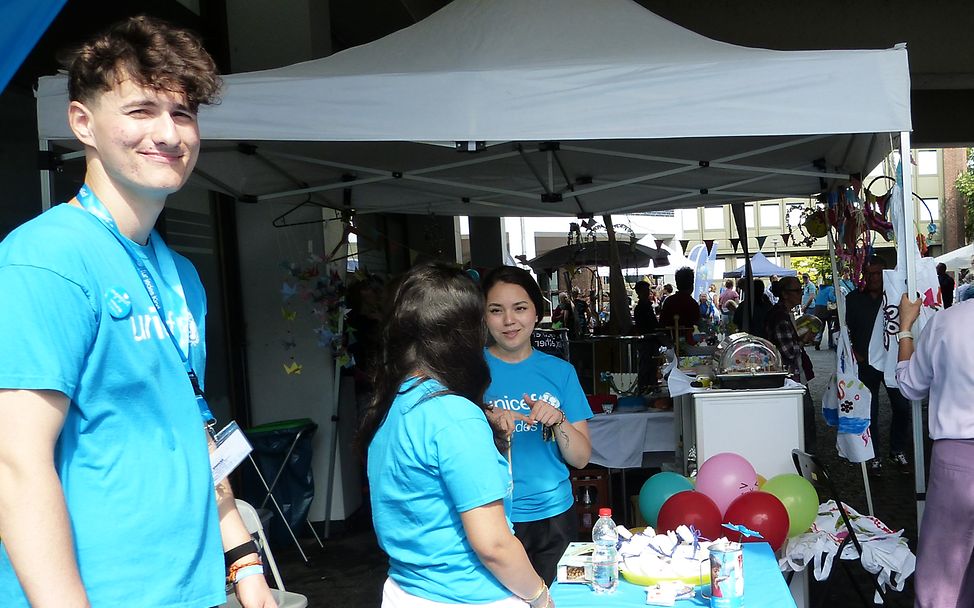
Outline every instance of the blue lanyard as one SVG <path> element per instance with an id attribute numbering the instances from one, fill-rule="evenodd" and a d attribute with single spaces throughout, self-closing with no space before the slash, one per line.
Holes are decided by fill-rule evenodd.
<path id="1" fill-rule="evenodd" d="M 153 304 L 159 317 L 188 373 L 201 413 L 206 421 L 212 420 L 212 416 L 206 403 L 197 377 L 190 361 L 191 349 L 187 326 L 185 350 L 167 321 L 161 296 L 155 280 L 142 258 L 129 239 L 121 234 L 116 223 L 108 210 L 85 183 L 79 191 L 76 197 L 83 208 L 94 216 L 103 224 L 122 246 L 132 261 L 141 279 L 146 292 Z M 175 302 L 177 308 L 188 308 L 181 282 L 171 253 L 158 234 L 153 230 L 150 235 L 150 242 L 156 255 L 162 280 Z"/>

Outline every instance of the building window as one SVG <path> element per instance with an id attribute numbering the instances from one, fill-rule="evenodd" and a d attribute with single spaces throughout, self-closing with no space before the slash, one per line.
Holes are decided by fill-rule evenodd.
<path id="1" fill-rule="evenodd" d="M 786 210 L 789 226 L 796 227 L 801 223 L 802 213 L 805 206 L 801 204 L 796 205 L 789 205 Z"/>
<path id="2" fill-rule="evenodd" d="M 780 214 L 780 208 L 778 204 L 764 204 L 760 206 L 760 225 L 763 227 L 780 227 L 781 223 Z"/>
<path id="3" fill-rule="evenodd" d="M 747 228 L 753 228 L 755 224 L 754 223 L 754 216 L 755 214 L 754 205 L 745 205 L 745 222 Z"/>
<path id="4" fill-rule="evenodd" d="M 698 213 L 698 209 L 686 209 L 681 211 L 682 219 L 682 225 L 685 230 L 696 230 L 699 228 Z"/>
<path id="5" fill-rule="evenodd" d="M 938 166 L 937 150 L 918 150 L 916 156 L 919 175 L 936 175 L 939 173 Z"/>
<path id="6" fill-rule="evenodd" d="M 919 215 L 917 219 L 918 223 L 924 226 L 931 221 L 940 221 L 939 207 L 940 205 L 939 198 L 924 198 L 925 208 L 919 209 Z"/>
<path id="7" fill-rule="evenodd" d="M 724 207 L 713 207 L 711 208 L 704 208 L 704 226 L 705 230 L 724 229 Z"/>

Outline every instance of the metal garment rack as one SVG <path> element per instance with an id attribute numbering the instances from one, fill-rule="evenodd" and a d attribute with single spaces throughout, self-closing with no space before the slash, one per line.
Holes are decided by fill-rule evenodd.
<path id="1" fill-rule="evenodd" d="M 287 520 L 280 505 L 274 496 L 273 491 L 281 477 L 291 456 L 300 438 L 308 432 L 314 433 L 316 426 L 309 425 L 300 430 L 293 439 L 272 481 L 268 484 L 259 466 L 253 457 L 253 452 L 248 457 L 255 470 L 260 481 L 267 492 L 259 507 L 264 509 L 269 499 L 273 505 L 274 509 L 293 541 L 306 566 L 309 562 L 308 558 Z M 322 541 L 310 520 L 305 518 L 319 546 L 323 549 L 324 545 Z"/>

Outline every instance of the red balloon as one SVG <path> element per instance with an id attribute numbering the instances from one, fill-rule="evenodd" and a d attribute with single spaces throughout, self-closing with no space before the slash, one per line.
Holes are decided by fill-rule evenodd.
<path id="1" fill-rule="evenodd" d="M 787 537 L 790 525 L 788 513 L 782 502 L 775 495 L 761 491 L 755 491 L 739 496 L 730 504 L 723 518 L 725 522 L 744 526 L 750 529 L 761 533 L 764 538 L 744 537 L 743 542 L 768 542 L 775 552 L 779 549 Z M 725 535 L 731 540 L 737 540 L 735 532 L 725 529 Z"/>
<path id="2" fill-rule="evenodd" d="M 705 538 L 712 539 L 722 536 L 721 517 L 720 510 L 711 498 L 700 492 L 691 490 L 675 493 L 661 506 L 657 519 L 656 531 L 661 532 L 675 530 L 680 525 L 693 525 Z"/>

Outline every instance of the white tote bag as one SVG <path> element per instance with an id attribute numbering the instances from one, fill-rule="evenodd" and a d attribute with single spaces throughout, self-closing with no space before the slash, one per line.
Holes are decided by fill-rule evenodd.
<path id="1" fill-rule="evenodd" d="M 916 260 L 917 288 L 918 294 L 923 303 L 919 317 L 912 329 L 918 335 L 932 315 L 943 307 L 935 258 L 922 258 L 916 245 L 914 230 L 906 225 L 901 209 L 903 195 L 901 167 L 897 166 L 897 180 L 891 195 L 890 215 L 897 239 L 909 239 L 909 246 L 897 248 L 897 264 L 895 270 L 883 271 L 883 301 L 874 326 L 869 347 L 868 359 L 871 366 L 883 372 L 885 384 L 890 387 L 896 387 L 895 371 L 898 352 L 896 335 L 900 330 L 898 306 L 906 287 L 907 255 Z"/>
<path id="2" fill-rule="evenodd" d="M 883 281 L 884 287 L 882 304 L 874 326 L 869 347 L 869 362 L 871 366 L 883 372 L 885 385 L 896 388 L 895 374 L 898 351 L 896 335 L 900 330 L 898 307 L 906 286 L 905 270 L 897 269 L 883 271 Z M 936 311 L 942 309 L 942 298 L 936 270 L 936 260 L 932 258 L 921 258 L 916 261 L 917 275 L 917 288 L 920 298 L 923 302 L 919 316 L 912 329 L 917 336 Z"/>
<path id="3" fill-rule="evenodd" d="M 832 375 L 823 397 L 822 409 L 824 418 L 829 425 L 837 427 L 836 445 L 839 455 L 852 462 L 863 462 L 873 458 L 875 454 L 870 426 L 871 395 L 867 387 L 859 380 L 857 364 L 853 355 L 847 328 L 843 326 L 838 334 L 836 352 L 836 372 Z"/>

